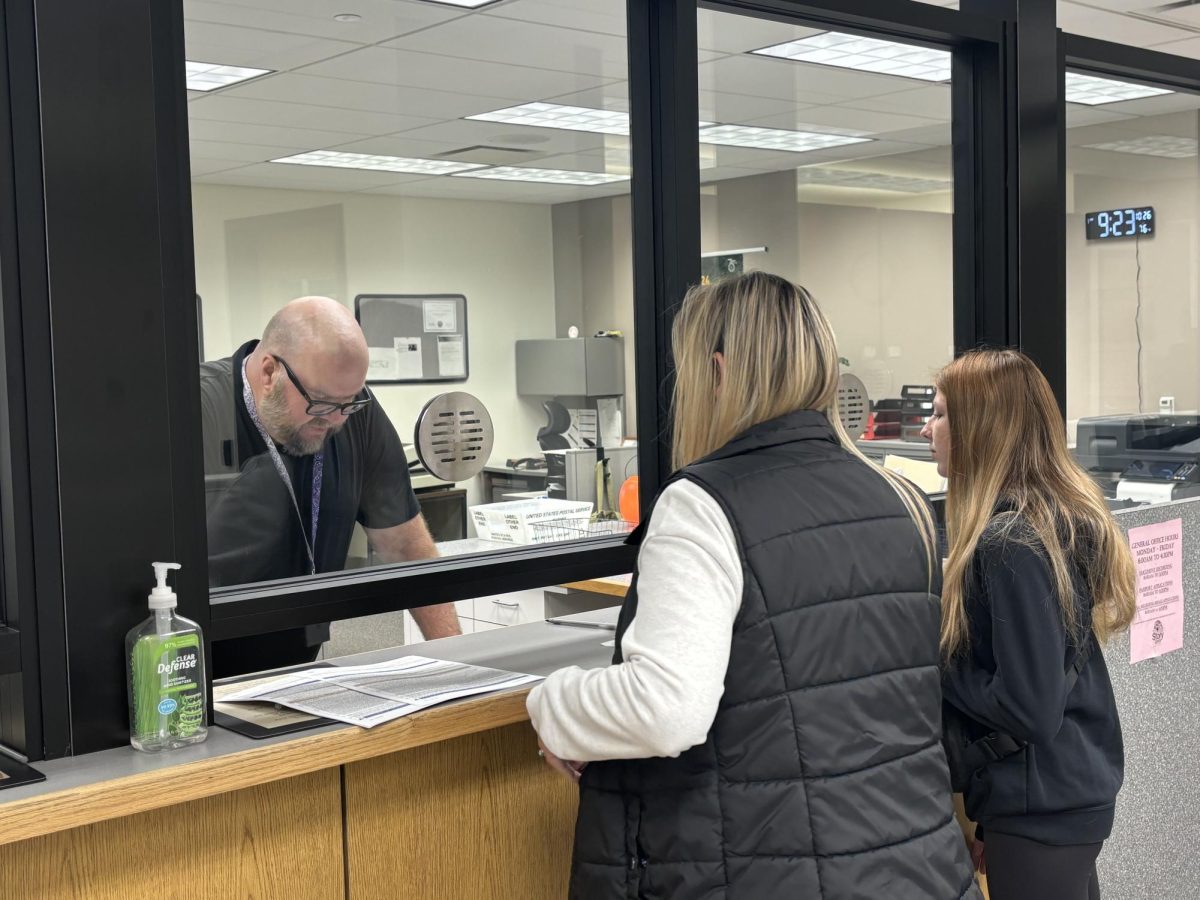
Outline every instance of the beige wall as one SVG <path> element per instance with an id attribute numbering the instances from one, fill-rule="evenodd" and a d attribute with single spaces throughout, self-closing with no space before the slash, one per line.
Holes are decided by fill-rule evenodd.
<path id="1" fill-rule="evenodd" d="M 794 175 L 790 171 L 723 181 L 703 187 L 701 197 L 703 251 L 767 245 L 770 252 L 746 256 L 746 267 L 774 272 L 809 287 L 833 323 L 843 355 L 852 361 L 849 371 L 864 379 L 871 397 L 897 396 L 904 383 L 928 384 L 934 372 L 952 356 L 952 264 L 951 217 L 946 211 L 825 205 L 799 201 Z M 627 197 L 573 203 L 555 209 L 556 247 L 559 239 L 558 223 L 578 230 L 578 263 L 568 277 L 566 254 L 560 254 L 555 280 L 561 297 L 565 285 L 581 285 L 579 302 L 588 328 L 621 327 L 632 319 L 632 276 Z M 912 205 L 943 207 L 947 202 L 913 198 Z M 632 385 L 633 356 L 626 348 L 627 382 Z"/>
<path id="2" fill-rule="evenodd" d="M 529 204 L 473 202 L 218 186 L 193 185 L 197 286 L 203 299 L 206 357 L 219 358 L 260 333 L 271 313 L 290 298 L 312 292 L 328 292 L 349 306 L 359 293 L 463 293 L 468 300 L 470 379 L 458 384 L 379 385 L 375 391 L 403 439 L 410 442 L 417 415 L 426 400 L 446 389 L 461 389 L 477 395 L 489 409 L 497 432 L 492 460 L 528 455 L 536 450 L 535 432 L 545 419 L 539 404 L 515 395 L 515 340 L 555 336 L 554 275 L 550 207 Z"/>
<path id="3" fill-rule="evenodd" d="M 1067 219 L 1068 419 L 1071 425 L 1082 416 L 1129 413 L 1138 411 L 1137 371 L 1138 345 L 1135 322 L 1141 273 L 1142 411 L 1157 411 L 1160 396 L 1174 396 L 1178 412 L 1200 408 L 1200 375 L 1197 340 L 1200 269 L 1197 258 L 1198 191 L 1196 178 L 1133 181 L 1073 173 L 1069 175 L 1071 202 Z M 1156 232 L 1153 238 L 1107 242 L 1085 241 L 1083 213 L 1128 205 L 1155 207 Z"/>

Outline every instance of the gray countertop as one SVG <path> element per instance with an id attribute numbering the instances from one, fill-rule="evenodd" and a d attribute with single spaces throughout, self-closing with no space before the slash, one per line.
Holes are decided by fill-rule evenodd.
<path id="1" fill-rule="evenodd" d="M 573 664 L 593 669 L 607 664 L 613 651 L 603 643 L 611 640 L 614 632 L 582 627 L 578 628 L 537 622 L 418 644 L 368 652 L 330 660 L 334 665 L 362 665 L 413 655 L 470 663 L 517 672 L 544 675 Z M 172 766 L 223 757 L 262 747 L 286 743 L 306 736 L 356 727 L 339 724 L 257 741 L 216 726 L 210 728 L 206 742 L 177 750 L 154 754 L 143 753 L 127 747 L 34 764 L 46 777 L 46 781 L 0 791 L 0 815 L 5 804 L 96 783 L 159 770 L 167 777 Z M 592 620 L 596 613 L 582 613 L 565 619 Z M 480 699 L 475 696 L 452 704 Z"/>

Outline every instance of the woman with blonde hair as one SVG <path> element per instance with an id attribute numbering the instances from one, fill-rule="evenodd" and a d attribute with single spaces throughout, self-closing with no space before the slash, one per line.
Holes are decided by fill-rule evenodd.
<path id="1" fill-rule="evenodd" d="M 773 275 L 752 273 L 690 290 L 673 323 L 673 351 L 677 368 L 672 447 L 677 471 L 656 497 L 649 517 L 629 540 L 640 547 L 635 576 L 619 620 L 613 666 L 601 670 L 561 669 L 532 691 L 527 705 L 548 763 L 581 784 L 570 895 L 579 898 L 794 898 L 924 900 L 978 897 L 965 845 L 952 816 L 947 768 L 940 740 L 937 570 L 930 517 L 922 496 L 906 482 L 864 460 L 842 429 L 837 414 L 838 355 L 829 325 L 806 290 Z"/>
<path id="2" fill-rule="evenodd" d="M 1123 750 L 1119 720 L 1105 661 L 1096 646 L 1129 626 L 1135 611 L 1135 571 L 1128 544 L 1109 511 L 1101 491 L 1069 454 L 1058 406 L 1043 375 L 1026 355 L 1014 350 L 978 350 L 962 355 L 938 374 L 932 417 L 924 432 L 941 473 L 948 478 L 946 520 L 949 549 L 942 596 L 943 682 L 952 773 L 964 791 L 967 814 L 981 825 L 971 855 L 988 876 L 991 900 L 1082 900 L 1099 896 L 1094 863 L 1112 828 L 1115 800 L 1123 778 Z"/>

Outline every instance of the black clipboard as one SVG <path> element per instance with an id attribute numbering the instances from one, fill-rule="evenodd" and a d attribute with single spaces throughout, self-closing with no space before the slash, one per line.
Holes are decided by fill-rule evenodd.
<path id="1" fill-rule="evenodd" d="M 0 790 L 45 781 L 46 777 L 42 772 L 30 766 L 0 753 Z"/>
<path id="2" fill-rule="evenodd" d="M 291 722 L 274 727 L 265 727 L 258 723 L 237 717 L 235 715 L 214 709 L 214 724 L 255 740 L 300 732 L 339 723 L 331 719 L 309 715 L 295 710 L 289 711 L 298 716 L 306 716 L 304 720 Z M 252 673 L 222 680 L 222 684 L 235 684 L 263 678 L 263 673 Z M 331 668 L 332 664 L 324 662 L 301 666 L 292 670 L 323 668 Z"/>

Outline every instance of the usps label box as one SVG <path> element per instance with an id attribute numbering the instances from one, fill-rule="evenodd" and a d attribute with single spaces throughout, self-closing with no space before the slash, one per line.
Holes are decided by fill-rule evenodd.
<path id="1" fill-rule="evenodd" d="M 527 499 L 486 504 L 470 507 L 470 513 L 479 538 L 508 544 L 538 544 L 586 536 L 593 504 L 589 502 L 552 499 Z"/>

